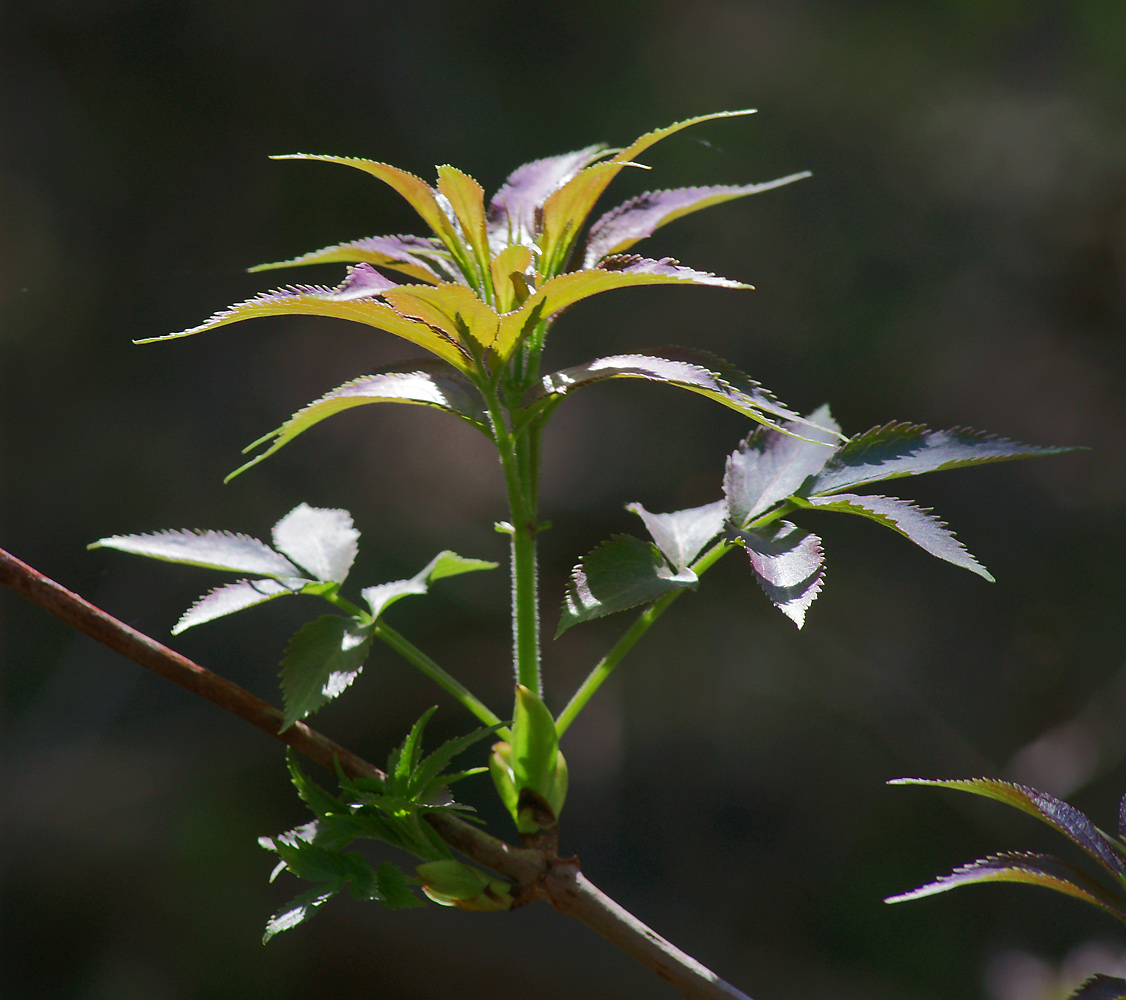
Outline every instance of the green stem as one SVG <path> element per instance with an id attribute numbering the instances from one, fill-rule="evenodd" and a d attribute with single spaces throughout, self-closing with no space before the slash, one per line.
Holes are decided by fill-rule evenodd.
<path id="1" fill-rule="evenodd" d="M 556 732 L 561 736 L 618 664 L 670 605 L 686 591 L 678 590 L 665 595 L 647 607 L 592 670 L 556 720 Z M 722 539 L 691 565 L 692 569 L 699 577 L 735 545 Z"/>
<path id="2" fill-rule="evenodd" d="M 378 621 L 375 626 L 374 634 L 458 701 L 486 725 L 497 725 L 503 721 L 462 684 L 396 630 L 382 621 Z M 507 728 L 500 728 L 497 732 L 503 739 L 509 739 L 511 735 Z"/>

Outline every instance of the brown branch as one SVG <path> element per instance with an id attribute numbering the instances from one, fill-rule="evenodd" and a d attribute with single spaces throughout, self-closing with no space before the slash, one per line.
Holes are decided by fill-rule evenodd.
<path id="1" fill-rule="evenodd" d="M 559 859 L 554 852 L 512 846 L 448 814 L 434 812 L 426 817 L 446 843 L 466 856 L 516 883 L 514 895 L 521 901 L 546 898 L 559 911 L 580 920 L 687 996 L 701 1000 L 745 1000 L 749 998 L 657 934 L 589 882 L 579 870 L 577 859 Z M 283 731 L 284 714 L 277 708 L 113 617 L 0 548 L 0 582 L 71 626 L 138 664 L 183 687 L 256 726 L 332 771 L 337 760 L 345 773 L 356 778 L 382 774 L 372 764 L 300 722 Z"/>

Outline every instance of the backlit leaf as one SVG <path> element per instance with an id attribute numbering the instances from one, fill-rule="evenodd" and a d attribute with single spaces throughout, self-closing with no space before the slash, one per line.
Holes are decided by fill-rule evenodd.
<path id="1" fill-rule="evenodd" d="M 663 356 L 630 354 L 605 357 L 544 376 L 532 395 L 532 400 L 550 395 L 563 396 L 577 388 L 613 378 L 638 378 L 671 384 L 698 393 L 732 408 L 758 422 L 773 426 L 776 421 L 801 420 L 798 415 L 781 405 L 768 391 L 727 363 L 709 354 L 678 348 L 664 351 Z"/>
<path id="2" fill-rule="evenodd" d="M 1088 979 L 1074 992 L 1069 996 L 1068 1000 L 1126 1000 L 1126 979 L 1098 974 Z"/>
<path id="3" fill-rule="evenodd" d="M 438 167 L 438 191 L 450 204 L 455 215 L 459 222 L 464 236 L 472 250 L 482 275 L 488 267 L 490 258 L 486 228 L 483 188 L 475 179 L 455 167 L 445 165 Z"/>
<path id="4" fill-rule="evenodd" d="M 583 268 L 589 268 L 608 255 L 622 253 L 663 226 L 690 213 L 727 201 L 770 190 L 812 176 L 806 171 L 763 183 L 742 185 L 720 185 L 645 192 L 616 207 L 596 221 L 589 231 L 583 255 Z"/>
<path id="5" fill-rule="evenodd" d="M 268 922 L 262 940 L 264 944 L 280 933 L 298 926 L 315 914 L 326 902 L 340 890 L 342 884 L 330 884 L 316 887 L 298 896 L 272 916 Z"/>
<path id="6" fill-rule="evenodd" d="M 744 526 L 797 491 L 809 476 L 817 474 L 834 453 L 840 428 L 830 414 L 829 406 L 825 405 L 809 415 L 804 424 L 790 422 L 785 425 L 790 434 L 763 427 L 757 428 L 727 460 L 724 487 L 732 524 Z M 800 433 L 806 440 L 792 436 Z"/>
<path id="7" fill-rule="evenodd" d="M 799 629 L 803 626 L 806 612 L 821 590 L 824 577 L 824 562 L 820 539 L 787 521 L 776 521 L 760 530 L 741 533 L 756 579 L 771 602 L 797 625 Z"/>
<path id="8" fill-rule="evenodd" d="M 891 528 L 918 545 L 932 555 L 971 571 L 991 582 L 995 579 L 968 551 L 939 518 L 906 500 L 888 497 L 837 493 L 826 497 L 814 496 L 798 501 L 802 506 L 860 515 Z"/>
<path id="9" fill-rule="evenodd" d="M 628 504 L 626 509 L 641 517 L 647 529 L 660 550 L 672 566 L 677 569 L 686 569 L 706 545 L 722 531 L 727 514 L 726 501 L 721 500 L 704 506 L 663 514 L 650 513 L 639 503 Z"/>
<path id="10" fill-rule="evenodd" d="M 290 259 L 258 265 L 249 269 L 251 273 L 293 266 L 329 263 L 362 263 L 393 269 L 425 282 L 434 282 L 450 279 L 445 274 L 436 274 L 433 266 L 425 257 L 434 253 L 435 245 L 430 239 L 406 235 L 371 237 L 337 244 Z"/>
<path id="11" fill-rule="evenodd" d="M 424 323 L 443 331 L 453 342 L 463 343 L 467 331 L 479 344 L 487 348 L 495 341 L 500 316 L 468 286 L 446 283 L 431 286 L 419 285 L 401 286 L 385 294 L 385 299 L 401 314 L 419 319 Z"/>
<path id="12" fill-rule="evenodd" d="M 329 615 L 322 617 L 304 626 L 293 636 L 282 662 L 281 681 L 285 711 L 284 729 L 305 717 L 336 697 L 352 683 L 361 671 L 372 642 L 374 624 L 360 625 L 355 619 Z"/>
<path id="13" fill-rule="evenodd" d="M 949 874 L 909 892 L 886 898 L 885 902 L 894 903 L 924 897 L 965 885 L 993 882 L 1025 883 L 1050 888 L 1092 904 L 1126 922 L 1126 911 L 1122 907 L 1122 901 L 1079 869 L 1050 855 L 1012 852 L 988 857 L 957 868 Z"/>
<path id="14" fill-rule="evenodd" d="M 235 572 L 257 574 L 281 579 L 301 576 L 300 571 L 286 558 L 259 540 L 245 535 L 222 531 L 169 530 L 148 534 L 139 534 L 107 537 L 91 544 L 88 548 L 109 548 L 170 562 Z"/>
<path id="15" fill-rule="evenodd" d="M 556 637 L 575 624 L 653 601 L 676 590 L 696 587 L 699 578 L 690 569 L 672 570 L 656 546 L 628 535 L 618 535 L 588 553 L 574 569 L 569 582 Z"/>
<path id="16" fill-rule="evenodd" d="M 358 551 L 359 530 L 355 530 L 350 512 L 337 509 L 314 508 L 302 503 L 275 524 L 272 533 L 275 546 L 308 571 L 318 580 L 341 583 L 345 580 Z"/>
<path id="17" fill-rule="evenodd" d="M 396 865 L 390 862 L 382 862 L 376 871 L 376 879 L 379 892 L 382 897 L 383 904 L 393 909 L 405 909 L 425 906 L 424 902 L 414 895 L 401 869 Z"/>
<path id="18" fill-rule="evenodd" d="M 1049 794 L 1023 785 L 995 779 L 928 779 L 907 778 L 893 780 L 888 784 L 934 786 L 964 791 L 1005 803 L 1031 815 L 1063 834 L 1089 854 L 1098 862 L 1116 875 L 1126 877 L 1126 866 L 1109 840 L 1081 811 Z"/>
<path id="19" fill-rule="evenodd" d="M 269 448 L 226 477 L 228 481 L 273 454 L 297 436 L 328 417 L 354 407 L 378 403 L 400 403 L 432 406 L 462 418 L 481 429 L 486 427 L 486 415 L 483 401 L 473 384 L 441 362 L 422 360 L 390 368 L 350 381 L 304 407 L 278 428 L 244 449 L 249 451 L 271 441 Z"/>
<path id="20" fill-rule="evenodd" d="M 308 581 L 298 577 L 280 579 L 245 580 L 215 588 L 195 602 L 181 617 L 171 631 L 174 636 L 189 628 L 286 595 L 299 594 Z"/>
<path id="21" fill-rule="evenodd" d="M 893 478 L 980 464 L 1062 453 L 1073 449 L 1065 447 L 1042 447 L 1028 445 L 965 428 L 933 431 L 922 425 L 891 423 L 856 436 L 846 442 L 809 487 L 811 493 L 822 494 Z"/>
<path id="22" fill-rule="evenodd" d="M 509 312 L 526 300 L 531 287 L 530 280 L 526 273 L 532 263 L 532 251 L 525 245 L 512 245 L 501 251 L 491 262 L 492 277 L 497 310 L 502 313 Z"/>
<path id="23" fill-rule="evenodd" d="M 462 557 L 449 550 L 440 553 L 412 578 L 390 582 L 366 588 L 362 591 L 362 595 L 371 609 L 373 617 L 378 618 L 390 604 L 406 596 L 425 594 L 430 583 L 443 578 L 469 572 L 496 568 L 498 563 Z"/>

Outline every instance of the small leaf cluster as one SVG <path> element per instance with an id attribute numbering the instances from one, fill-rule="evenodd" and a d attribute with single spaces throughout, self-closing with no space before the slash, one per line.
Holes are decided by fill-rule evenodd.
<path id="1" fill-rule="evenodd" d="M 955 789 L 1005 803 L 1036 818 L 1069 839 L 1097 864 L 1101 876 L 1098 880 L 1079 867 L 1052 855 L 1032 852 L 1001 852 L 956 868 L 951 873 L 908 892 L 890 897 L 885 902 L 895 903 L 941 893 L 960 886 L 994 882 L 1021 883 L 1042 886 L 1084 901 L 1126 924 L 1126 795 L 1120 802 L 1117 837 L 1102 831 L 1079 809 L 1043 791 L 996 779 L 979 778 L 975 779 L 896 779 L 892 785 L 921 785 Z M 1125 1000 L 1126 979 L 1099 974 L 1086 982 L 1071 996 L 1071 1000 Z"/>
<path id="2" fill-rule="evenodd" d="M 512 903 L 503 885 L 493 886 L 495 880 L 453 858 L 451 851 L 424 819 L 425 813 L 439 811 L 469 812 L 469 807 L 455 802 L 448 793 L 449 785 L 487 770 L 482 767 L 453 772 L 444 771 L 453 758 L 496 730 L 490 726 L 446 742 L 427 756 L 422 755 L 423 732 L 436 707 L 428 710 L 415 724 L 402 744 L 390 754 L 386 774 L 352 779 L 339 772 L 339 795 L 331 795 L 302 772 L 291 751 L 287 761 L 294 786 L 314 816 L 312 821 L 277 836 L 260 838 L 260 844 L 280 858 L 270 881 L 284 870 L 318 884 L 278 911 L 268 923 L 264 941 L 305 921 L 335 894 L 346 889 L 355 897 L 399 909 L 424 905 L 410 887 L 421 882 L 429 897 L 444 903 L 467 902 L 466 909 L 505 908 Z M 374 868 L 359 852 L 347 850 L 356 840 L 377 840 L 409 853 L 422 862 L 416 878 L 407 877 L 397 866 L 387 861 Z M 475 893 L 458 895 L 474 885 Z"/>
<path id="3" fill-rule="evenodd" d="M 639 502 L 626 507 L 641 518 L 652 541 L 620 534 L 587 554 L 571 573 L 557 634 L 576 624 L 665 598 L 698 585 L 699 574 L 733 546 L 745 549 L 754 577 L 771 602 L 801 629 L 807 611 L 824 584 L 824 554 L 821 538 L 791 522 L 787 517 L 810 509 L 859 515 L 891 529 L 935 556 L 992 581 L 992 577 L 933 513 L 899 497 L 852 493 L 855 488 L 923 473 L 1061 452 L 1069 449 L 1032 446 L 963 428 L 935 431 L 918 424 L 890 423 L 841 441 L 840 429 L 826 404 L 800 422 L 790 421 L 777 428 L 758 426 L 727 459 L 722 499 L 708 505 L 664 514 L 649 513 Z M 703 549 L 718 537 L 717 545 L 702 556 Z"/>

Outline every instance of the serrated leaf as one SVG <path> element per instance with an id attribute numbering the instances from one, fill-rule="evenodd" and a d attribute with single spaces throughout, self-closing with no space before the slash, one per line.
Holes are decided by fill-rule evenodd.
<path id="1" fill-rule="evenodd" d="M 326 885 L 317 887 L 301 894 L 272 916 L 268 922 L 262 940 L 264 944 L 280 933 L 298 926 L 315 914 L 327 901 L 339 891 L 341 885 Z"/>
<path id="2" fill-rule="evenodd" d="M 663 226 L 688 214 L 720 203 L 777 188 L 811 176 L 807 170 L 764 183 L 741 185 L 717 185 L 645 192 L 616 207 L 597 220 L 590 229 L 583 254 L 583 268 L 591 267 L 606 256 L 622 253 Z"/>
<path id="3" fill-rule="evenodd" d="M 483 771 L 485 768 L 475 768 L 455 774 L 443 774 L 442 770 L 453 758 L 496 731 L 499 725 L 479 728 L 464 736 L 446 741 L 419 763 L 411 776 L 410 791 L 412 798 L 424 800 L 439 787 Z"/>
<path id="4" fill-rule="evenodd" d="M 890 423 L 849 439 L 808 487 L 809 494 L 826 494 L 848 488 L 895 478 L 974 465 L 1062 453 L 1073 449 L 1066 447 L 1044 447 L 1028 445 L 965 428 L 933 431 L 924 426 L 905 423 Z"/>
<path id="5" fill-rule="evenodd" d="M 727 363 L 707 353 L 678 348 L 664 351 L 662 355 L 616 355 L 598 359 L 544 376 L 532 394 L 531 401 L 548 396 L 562 397 L 578 388 L 613 378 L 636 378 L 673 385 L 694 392 L 721 403 L 760 423 L 774 427 L 778 421 L 803 420 L 776 400 L 768 391 Z"/>
<path id="6" fill-rule="evenodd" d="M 1012 852 L 991 856 L 957 868 L 949 874 L 909 892 L 886 898 L 885 902 L 894 903 L 932 895 L 965 885 L 993 882 L 1025 883 L 1049 888 L 1082 900 L 1100 908 L 1121 920 L 1126 921 L 1126 911 L 1122 907 L 1122 901 L 1079 869 L 1050 855 Z"/>
<path id="7" fill-rule="evenodd" d="M 215 588 L 197 600 L 181 617 L 171 631 L 172 635 L 178 635 L 189 628 L 286 595 L 300 594 L 309 581 L 299 577 L 279 579 L 245 580 Z"/>
<path id="8" fill-rule="evenodd" d="M 317 580 L 341 583 L 345 580 L 358 552 L 359 531 L 355 529 L 349 512 L 338 509 L 313 508 L 303 502 L 275 524 L 271 532 L 275 546 L 313 575 Z"/>
<path id="9" fill-rule="evenodd" d="M 1069 996 L 1068 1000 L 1126 1000 L 1126 979 L 1100 974 L 1096 974 L 1088 979 L 1074 992 Z"/>
<path id="10" fill-rule="evenodd" d="M 342 285 L 335 287 L 296 285 L 266 292 L 217 312 L 202 324 L 176 333 L 137 340 L 138 344 L 158 342 L 181 338 L 249 319 L 271 316 L 296 315 L 310 315 L 354 321 L 398 336 L 429 351 L 463 372 L 474 371 L 472 358 L 456 340 L 418 320 L 400 314 L 389 305 L 373 297 L 348 297 L 352 289 L 349 278 Z M 427 286 L 395 286 L 398 288 Z"/>
<path id="11" fill-rule="evenodd" d="M 699 578 L 690 569 L 672 570 L 656 546 L 629 535 L 618 535 L 589 552 L 574 569 L 568 585 L 556 638 L 573 625 L 653 601 L 677 590 L 696 587 Z"/>
<path id="12" fill-rule="evenodd" d="M 481 275 L 487 271 L 490 259 L 486 229 L 484 202 L 484 192 L 480 184 L 469 175 L 450 165 L 438 166 L 438 180 L 437 187 L 439 194 L 447 200 L 473 253 Z"/>
<path id="13" fill-rule="evenodd" d="M 412 727 L 403 743 L 393 754 L 388 764 L 388 772 L 393 778 L 396 790 L 406 798 L 410 800 L 410 778 L 417 766 L 421 748 L 421 740 L 427 723 L 437 710 L 436 705 L 425 711 Z"/>
<path id="14" fill-rule="evenodd" d="M 383 903 L 393 909 L 403 909 L 423 907 L 425 903 L 415 896 L 406 880 L 406 876 L 398 866 L 390 862 L 383 862 L 376 871 L 376 881 Z"/>
<path id="15" fill-rule="evenodd" d="M 294 266 L 329 263 L 363 263 L 393 269 L 423 282 L 436 282 L 449 279 L 445 274 L 435 272 L 432 264 L 426 260 L 426 255 L 433 254 L 436 246 L 430 239 L 406 235 L 371 237 L 337 244 L 304 254 L 292 259 L 262 264 L 249 268 L 251 273 Z"/>
<path id="16" fill-rule="evenodd" d="M 645 134 L 605 163 L 597 163 L 586 167 L 549 196 L 543 204 L 543 222 L 540 243 L 545 263 L 544 273 L 555 273 L 565 260 L 579 230 L 601 194 L 621 169 L 657 142 L 683 129 L 705 121 L 754 113 L 749 110 L 723 112 L 691 118 Z"/>
<path id="17" fill-rule="evenodd" d="M 1096 827 L 1084 813 L 1069 804 L 1045 792 L 1015 783 L 989 778 L 965 779 L 928 779 L 906 778 L 893 780 L 888 784 L 932 786 L 955 789 L 999 801 L 1014 807 L 1040 820 L 1064 835 L 1107 869 L 1118 876 L 1126 877 L 1126 866 L 1105 834 Z"/>
<path id="18" fill-rule="evenodd" d="M 486 348 L 492 346 L 496 338 L 500 316 L 468 286 L 454 283 L 443 283 L 435 285 L 413 285 L 401 286 L 386 293 L 384 297 L 400 314 L 414 318 L 441 331 L 453 342 L 464 345 L 467 334 Z"/>
<path id="19" fill-rule="evenodd" d="M 230 474 L 225 481 L 232 479 L 276 452 L 306 430 L 330 416 L 354 407 L 379 403 L 399 403 L 429 406 L 451 413 L 482 429 L 486 426 L 486 416 L 482 399 L 473 384 L 441 362 L 422 360 L 390 368 L 349 381 L 299 410 L 281 426 L 248 446 L 244 453 L 271 441 L 269 448 Z"/>
<path id="20" fill-rule="evenodd" d="M 585 167 L 606 155 L 606 145 L 596 144 L 574 152 L 536 160 L 523 165 L 512 172 L 490 202 L 488 213 L 488 225 L 491 247 L 495 253 L 510 244 L 528 245 L 534 242 L 537 234 L 537 214 L 550 194 L 560 188 Z"/>
<path id="21" fill-rule="evenodd" d="M 169 530 L 154 533 L 112 536 L 95 541 L 88 548 L 108 548 L 170 562 L 234 572 L 258 574 L 279 579 L 299 577 L 301 572 L 286 558 L 261 541 L 243 534 L 224 531 L 198 530 Z"/>
<path id="22" fill-rule="evenodd" d="M 281 683 L 285 708 L 284 729 L 307 716 L 337 696 L 351 684 L 360 673 L 372 642 L 374 624 L 360 625 L 355 619 L 329 615 L 322 617 L 302 627 L 293 637 L 282 662 Z"/>
<path id="23" fill-rule="evenodd" d="M 532 253 L 529 247 L 521 245 L 513 245 L 504 249 L 494 257 L 490 264 L 497 311 L 501 313 L 509 312 L 525 301 L 532 286 L 532 279 L 527 275 L 532 263 Z"/>
<path id="24" fill-rule="evenodd" d="M 534 321 L 552 316 L 581 300 L 613 289 L 645 285 L 666 284 L 706 285 L 737 289 L 750 289 L 748 285 L 682 266 L 670 257 L 656 260 L 630 255 L 607 258 L 590 270 L 573 271 L 550 279 L 524 301 L 520 308 L 500 318 L 495 347 L 498 356 L 506 359 L 519 344 Z"/>
<path id="25" fill-rule="evenodd" d="M 412 578 L 390 582 L 366 588 L 361 593 L 371 609 L 373 617 L 378 618 L 389 605 L 405 596 L 426 594 L 430 583 L 443 578 L 469 572 L 496 568 L 498 563 L 462 557 L 447 549 L 436 556 Z"/>
<path id="26" fill-rule="evenodd" d="M 809 477 L 818 473 L 834 454 L 840 429 L 826 404 L 808 415 L 803 425 L 792 421 L 783 426 L 791 433 L 760 427 L 750 434 L 727 460 L 724 482 L 724 490 L 732 524 L 744 526 L 796 492 Z"/>
<path id="27" fill-rule="evenodd" d="M 671 565 L 678 570 L 687 568 L 706 545 L 723 529 L 727 514 L 727 501 L 722 500 L 698 507 L 664 514 L 649 513 L 640 503 L 629 503 L 625 508 L 641 517 L 654 541 Z"/>
<path id="28" fill-rule="evenodd" d="M 777 521 L 759 530 L 741 533 L 757 581 L 771 602 L 801 629 L 803 625 L 806 612 L 821 590 L 824 576 L 824 560 L 820 538 L 787 521 Z"/>
<path id="29" fill-rule="evenodd" d="M 800 501 L 802 506 L 860 515 L 889 527 L 915 543 L 932 555 L 973 572 L 990 582 L 994 582 L 994 578 L 968 551 L 943 522 L 928 511 L 918 507 L 906 500 L 888 497 L 837 493 L 826 497 L 812 496 Z"/>

